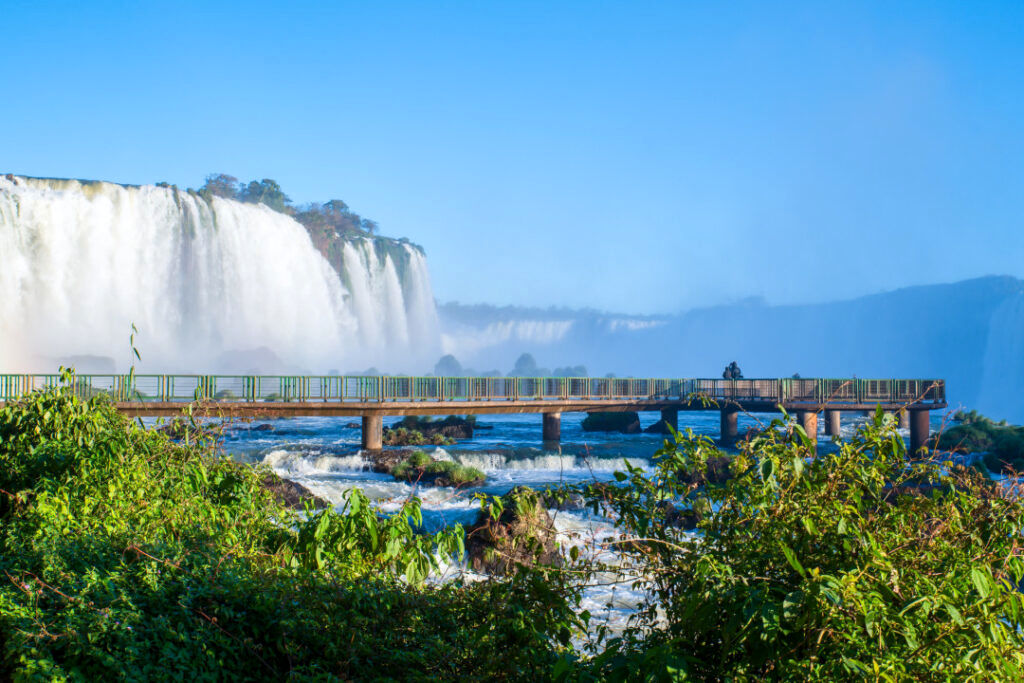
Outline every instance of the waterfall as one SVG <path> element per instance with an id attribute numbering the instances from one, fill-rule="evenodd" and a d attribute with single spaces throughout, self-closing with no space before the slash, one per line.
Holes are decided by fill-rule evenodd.
<path id="1" fill-rule="evenodd" d="M 425 258 L 419 248 L 392 240 L 355 238 L 344 243 L 342 263 L 332 265 L 317 251 L 302 224 L 269 208 L 215 197 L 211 200 L 175 188 L 0 176 L 0 372 L 54 371 L 57 363 L 74 356 L 103 356 L 124 371 L 131 356 L 127 340 L 132 322 L 141 330 L 136 343 L 144 357 L 139 372 L 288 371 L 355 371 L 371 365 L 419 369 L 435 359 L 441 342 Z"/>
<path id="2" fill-rule="evenodd" d="M 984 369 L 977 409 L 982 413 L 995 419 L 1006 419 L 1015 424 L 1024 424 L 1024 398 L 1020 389 L 1024 384 L 1024 292 L 1009 297 L 996 308 L 991 318 L 983 365 Z"/>

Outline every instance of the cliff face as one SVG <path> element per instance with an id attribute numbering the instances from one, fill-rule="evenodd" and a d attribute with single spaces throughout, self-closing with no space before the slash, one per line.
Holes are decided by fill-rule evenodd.
<path id="1" fill-rule="evenodd" d="M 350 370 L 402 362 L 422 356 L 422 364 L 436 357 L 439 341 L 433 298 L 423 250 L 403 241 L 359 235 L 333 235 L 315 245 L 308 229 L 289 216 L 264 206 L 165 186 L 130 186 L 107 183 L 0 176 L 0 251 L 6 262 L 0 270 L 0 291 L 18 295 L 0 297 L 0 367 L 7 371 L 56 369 L 55 360 L 84 354 L 126 361 L 125 344 L 133 321 L 142 333 L 137 338 L 144 355 L 143 370 L 205 372 L 217 370 L 223 356 L 265 349 L 263 356 L 278 359 L 268 371 L 291 369 L 326 373 L 329 369 Z"/>

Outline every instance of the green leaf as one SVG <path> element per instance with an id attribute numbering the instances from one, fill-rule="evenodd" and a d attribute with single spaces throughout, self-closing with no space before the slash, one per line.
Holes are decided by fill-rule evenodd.
<path id="1" fill-rule="evenodd" d="M 794 551 L 786 545 L 780 543 L 780 546 L 788 562 L 802 577 L 806 577 L 806 571 L 798 560 Z"/>
<path id="2" fill-rule="evenodd" d="M 972 582 L 975 588 L 982 599 L 988 598 L 991 591 L 990 581 L 988 576 L 978 568 L 972 568 L 970 574 Z"/>

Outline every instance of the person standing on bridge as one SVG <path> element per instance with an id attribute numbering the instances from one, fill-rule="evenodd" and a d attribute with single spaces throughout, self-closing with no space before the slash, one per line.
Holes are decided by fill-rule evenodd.
<path id="1" fill-rule="evenodd" d="M 729 365 L 726 366 L 723 372 L 723 379 L 742 379 L 743 377 L 742 372 L 736 361 L 732 361 Z"/>

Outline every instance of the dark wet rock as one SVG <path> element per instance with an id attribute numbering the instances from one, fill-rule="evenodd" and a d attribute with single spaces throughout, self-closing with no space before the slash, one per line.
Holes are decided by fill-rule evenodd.
<path id="1" fill-rule="evenodd" d="M 664 512 L 666 525 L 679 528 L 687 531 L 694 530 L 701 518 L 700 514 L 691 508 L 678 506 L 672 502 L 666 501 L 661 506 Z"/>
<path id="2" fill-rule="evenodd" d="M 512 574 L 519 566 L 531 567 L 538 565 L 557 566 L 561 565 L 561 556 L 556 545 L 556 532 L 551 518 L 540 495 L 529 487 L 517 486 L 502 498 L 503 510 L 496 520 L 486 511 L 481 511 L 475 523 L 466 530 L 466 547 L 469 564 L 474 571 L 496 575 Z"/>
<path id="3" fill-rule="evenodd" d="M 312 501 L 313 507 L 319 509 L 330 507 L 330 503 L 312 493 L 309 489 L 294 481 L 282 478 L 272 472 L 268 472 L 263 478 L 261 484 L 263 488 L 271 493 L 279 502 L 287 507 L 297 510 L 304 510 L 304 501 L 308 500 Z"/>
<path id="4" fill-rule="evenodd" d="M 718 484 L 722 484 L 732 478 L 733 474 L 730 466 L 734 458 L 722 455 L 708 458 L 706 473 L 688 472 L 681 472 L 679 477 L 681 481 L 692 484 L 702 485 L 706 483 Z"/>
<path id="5" fill-rule="evenodd" d="M 625 412 L 590 412 L 581 424 L 583 431 L 592 432 L 618 432 L 626 434 L 636 434 L 642 432 L 638 414 L 631 411 Z"/>
<path id="6" fill-rule="evenodd" d="M 576 511 L 586 509 L 586 501 L 582 493 L 574 492 L 570 492 L 559 495 L 557 492 L 545 492 L 542 496 L 543 505 L 547 508 L 562 511 Z"/>
<path id="7" fill-rule="evenodd" d="M 272 424 L 265 423 L 257 425 L 251 426 L 235 425 L 230 427 L 231 431 L 238 432 L 272 432 L 276 431 L 276 427 Z"/>
<path id="8" fill-rule="evenodd" d="M 354 429 L 356 429 L 361 428 L 361 424 L 358 422 L 349 422 L 344 425 L 345 428 Z"/>
<path id="9" fill-rule="evenodd" d="M 669 423 L 662 419 L 651 425 L 643 430 L 646 433 L 652 433 L 668 435 L 670 434 L 669 427 Z"/>
<path id="10" fill-rule="evenodd" d="M 394 428 L 404 428 L 411 431 L 418 431 L 428 438 L 438 434 L 450 439 L 472 439 L 476 420 L 471 416 L 467 418 L 451 415 L 441 420 L 433 420 L 428 417 L 408 416 L 394 426 Z"/>
<path id="11" fill-rule="evenodd" d="M 370 452 L 364 452 L 363 454 L 371 463 L 371 470 L 377 473 L 389 474 L 402 462 L 409 458 L 414 451 L 410 449 L 400 449 L 398 450 L 385 450 Z"/>

